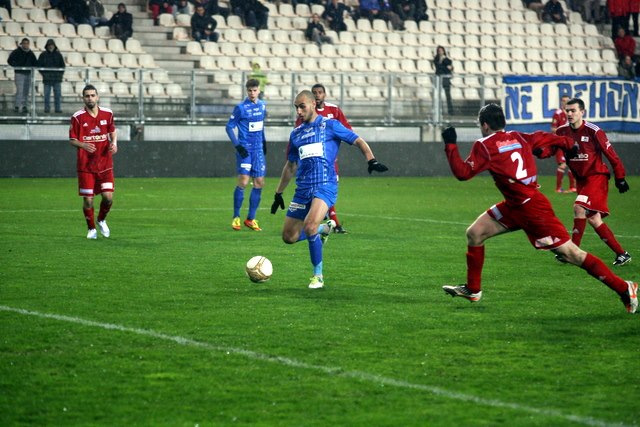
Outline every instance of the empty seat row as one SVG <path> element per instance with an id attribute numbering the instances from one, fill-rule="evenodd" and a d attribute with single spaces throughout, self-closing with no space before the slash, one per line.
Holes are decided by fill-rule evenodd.
<path id="1" fill-rule="evenodd" d="M 77 52 L 69 52 L 64 56 L 67 66 L 82 67 L 88 66 L 91 67 L 128 68 L 158 68 L 152 56 L 148 54 L 141 54 L 137 55 L 129 53 L 124 53 L 120 54 L 114 53 L 106 53 L 102 54 L 94 52 L 88 52 L 84 54 Z"/>
<path id="2" fill-rule="evenodd" d="M 68 23 L 47 23 L 43 24 L 33 23 L 3 22 L 0 25 L 0 36 L 6 35 L 11 36 L 20 36 L 32 38 L 40 36 L 53 37 L 67 37 L 71 38 L 80 37 L 88 39 L 92 39 L 97 37 L 104 38 L 110 38 L 111 36 L 109 28 L 105 26 L 95 28 L 95 34 L 93 28 L 87 24 L 81 24 L 76 27 Z"/>

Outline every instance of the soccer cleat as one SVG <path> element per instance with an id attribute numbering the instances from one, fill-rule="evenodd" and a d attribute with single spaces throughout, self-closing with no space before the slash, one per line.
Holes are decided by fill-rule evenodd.
<path id="1" fill-rule="evenodd" d="M 262 231 L 262 230 L 259 226 L 257 220 L 253 219 L 253 220 L 246 219 L 244 222 L 244 225 L 249 228 L 255 231 Z"/>
<path id="2" fill-rule="evenodd" d="M 87 239 L 97 239 L 97 230 L 95 229 L 89 229 L 87 235 Z"/>
<path id="3" fill-rule="evenodd" d="M 638 284 L 631 281 L 626 281 L 628 288 L 622 295 L 621 293 L 621 299 L 628 313 L 632 314 L 635 313 L 638 307 L 638 300 L 637 296 Z"/>
<path id="4" fill-rule="evenodd" d="M 231 225 L 233 229 L 237 231 L 241 229 L 241 226 L 240 217 L 234 217 Z"/>
<path id="5" fill-rule="evenodd" d="M 616 266 L 621 266 L 630 262 L 632 258 L 630 254 L 629 253 L 625 251 L 624 253 L 617 255 L 616 259 L 613 261 L 613 265 Z"/>
<path id="6" fill-rule="evenodd" d="M 466 299 L 472 302 L 477 302 L 481 299 L 482 295 L 482 291 L 475 293 L 471 292 L 466 285 L 460 285 L 458 286 L 443 286 L 443 289 L 445 292 L 453 297 L 461 297 Z"/>
<path id="7" fill-rule="evenodd" d="M 98 221 L 98 227 L 100 231 L 101 234 L 106 238 L 108 238 L 110 235 L 110 230 L 105 220 L 102 221 Z"/>
<path id="8" fill-rule="evenodd" d="M 344 229 L 341 225 L 337 225 L 334 229 L 334 233 L 341 234 L 346 234 L 348 233 L 346 229 Z"/>
<path id="9" fill-rule="evenodd" d="M 563 264 L 567 264 L 568 262 L 564 257 L 558 254 L 555 255 L 555 260 Z"/>
<path id="10" fill-rule="evenodd" d="M 568 191 L 568 192 L 572 193 L 576 193 L 577 192 L 577 188 L 573 187 L 570 187 Z"/>
<path id="11" fill-rule="evenodd" d="M 557 193 L 564 193 L 564 190 L 562 188 L 558 188 L 554 191 Z"/>
<path id="12" fill-rule="evenodd" d="M 336 226 L 336 224 L 334 220 L 327 220 L 324 225 L 323 229 L 324 231 L 320 233 L 321 240 L 324 245 L 328 239 L 329 236 Z"/>
<path id="13" fill-rule="evenodd" d="M 310 281 L 308 288 L 313 289 L 318 289 L 323 287 L 324 285 L 323 278 L 319 276 L 313 276 Z"/>

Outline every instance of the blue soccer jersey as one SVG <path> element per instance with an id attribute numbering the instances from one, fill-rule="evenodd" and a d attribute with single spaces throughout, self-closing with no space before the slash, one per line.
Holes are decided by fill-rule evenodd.
<path id="1" fill-rule="evenodd" d="M 234 146 L 241 145 L 245 147 L 248 151 L 262 151 L 264 139 L 264 122 L 266 114 L 266 105 L 263 100 L 258 100 L 254 103 L 247 98 L 235 107 L 229 120 L 226 126 L 226 132 Z M 238 128 L 238 134 L 236 138 L 234 130 Z"/>
<path id="2" fill-rule="evenodd" d="M 297 187 L 301 190 L 316 188 L 326 184 L 337 184 L 337 178 L 334 165 L 337 156 L 341 140 L 352 145 L 359 136 L 352 131 L 346 128 L 337 120 L 319 116 L 311 123 L 303 123 L 291 132 L 287 156 L 288 160 L 292 162 L 297 162 L 298 166 L 296 178 Z"/>

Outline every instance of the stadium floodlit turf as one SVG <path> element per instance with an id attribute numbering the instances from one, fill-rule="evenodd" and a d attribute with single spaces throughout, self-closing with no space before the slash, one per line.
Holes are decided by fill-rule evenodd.
<path id="1" fill-rule="evenodd" d="M 0 188 L 0 426 L 217 426 L 221 425 L 268 426 L 575 426 L 637 425 L 640 421 L 639 315 L 629 315 L 613 292 L 578 268 L 557 263 L 551 253 L 535 251 L 521 231 L 497 237 L 487 242 L 483 300 L 475 304 L 445 295 L 440 286 L 465 282 L 465 229 L 482 211 L 502 199 L 488 176 L 461 183 L 452 178 L 392 178 L 383 176 L 342 179 L 337 209 L 349 235 L 332 235 L 324 249 L 325 289 L 306 289 L 311 272 L 307 242 L 286 246 L 279 237 L 285 213 L 268 214 L 277 179 L 268 178 L 258 219 L 264 231 L 231 230 L 233 179 L 117 179 L 114 207 L 108 218 L 112 238 L 88 241 L 75 179 L 1 179 Z M 640 178 L 630 177 L 631 191 L 621 196 L 611 184 L 609 225 L 635 260 L 614 270 L 627 279 L 640 281 Z M 271 281 L 254 285 L 244 275 L 244 263 L 253 255 L 266 255 L 275 265 Z M 560 218 L 570 227 L 573 196 L 553 193 L 553 176 L 540 179 Z M 615 257 L 588 226 L 582 247 L 611 263 Z M 284 194 L 289 202 L 293 185 Z"/>

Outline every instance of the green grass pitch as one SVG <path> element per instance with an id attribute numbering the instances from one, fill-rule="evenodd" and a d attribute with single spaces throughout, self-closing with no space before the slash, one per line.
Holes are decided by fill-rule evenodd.
<path id="1" fill-rule="evenodd" d="M 488 176 L 461 183 L 452 178 L 391 178 L 383 176 L 342 179 L 337 209 L 349 235 L 332 235 L 324 249 L 325 290 L 306 289 L 311 272 L 307 244 L 284 245 L 280 237 L 284 213 L 268 214 L 276 179 L 268 178 L 258 219 L 264 232 L 231 230 L 233 179 L 117 179 L 114 207 L 108 218 L 112 238 L 88 241 L 75 179 L 0 179 L 0 426 L 577 426 L 638 425 L 640 421 L 640 317 L 629 315 L 613 292 L 578 268 L 556 263 L 550 253 L 534 250 L 522 232 L 497 237 L 487 242 L 483 300 L 476 304 L 446 296 L 440 286 L 465 281 L 465 229 L 481 212 L 502 199 Z M 614 270 L 626 279 L 640 280 L 640 178 L 630 177 L 631 191 L 621 196 L 612 185 L 609 199 L 612 215 L 606 220 L 635 261 Z M 274 264 L 273 278 L 265 284 L 252 284 L 244 275 L 244 263 L 253 255 L 266 255 Z M 570 228 L 573 196 L 553 193 L 553 176 L 540 179 L 559 216 Z M 614 256 L 588 226 L 582 246 L 610 265 Z M 293 183 L 284 195 L 289 202 Z"/>

